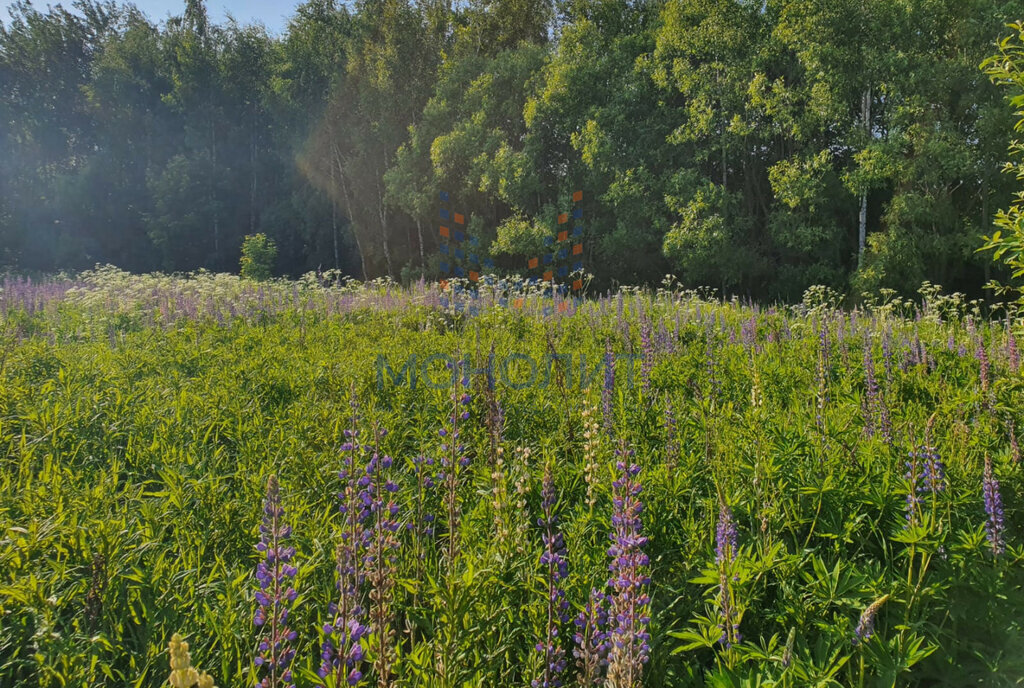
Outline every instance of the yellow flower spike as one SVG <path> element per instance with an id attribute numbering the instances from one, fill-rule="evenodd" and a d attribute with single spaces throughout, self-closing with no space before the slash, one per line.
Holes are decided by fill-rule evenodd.
<path id="1" fill-rule="evenodd" d="M 183 641 L 180 635 L 175 632 L 169 644 L 171 674 L 168 678 L 168 683 L 174 688 L 192 688 L 196 686 L 200 688 L 215 688 L 213 678 L 204 672 L 200 674 L 197 669 L 191 666 L 191 659 L 188 643 Z"/>

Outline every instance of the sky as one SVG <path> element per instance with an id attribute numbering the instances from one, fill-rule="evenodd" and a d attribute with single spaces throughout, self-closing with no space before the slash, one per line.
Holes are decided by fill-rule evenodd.
<path id="1" fill-rule="evenodd" d="M 207 7 L 210 18 L 214 23 L 223 23 L 227 13 L 231 14 L 242 24 L 262 22 L 272 34 L 282 33 L 295 7 L 299 4 L 299 0 L 207 0 Z M 183 13 L 186 0 L 134 0 L 134 4 L 147 15 L 151 21 L 158 22 L 165 20 L 170 15 Z M 34 0 L 33 5 L 38 9 L 43 9 L 48 5 L 58 4 L 58 0 Z M 0 13 L 0 19 L 6 23 L 9 17 L 6 8 L 13 3 L 3 2 L 5 10 Z M 65 0 L 62 4 L 70 6 L 71 0 Z"/>

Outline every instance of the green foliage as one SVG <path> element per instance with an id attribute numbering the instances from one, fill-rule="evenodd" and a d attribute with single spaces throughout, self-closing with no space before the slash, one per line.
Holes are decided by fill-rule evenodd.
<path id="1" fill-rule="evenodd" d="M 247 235 L 242 243 L 241 271 L 241 277 L 262 281 L 270 279 L 277 254 L 277 246 L 263 234 Z"/>
<path id="2" fill-rule="evenodd" d="M 1011 25 L 1015 33 L 1003 39 L 999 45 L 999 53 L 987 59 L 981 66 L 993 82 L 1011 90 L 1007 98 L 1019 119 L 1014 129 L 1015 133 L 1024 131 L 1024 21 Z M 985 244 L 979 251 L 993 251 L 992 257 L 994 261 L 1001 262 L 1011 269 L 1011 278 L 1018 281 L 1024 274 L 1024 191 L 1019 191 L 1010 206 L 996 215 L 995 224 L 999 229 L 991 235 L 984 237 Z M 1004 171 L 1013 175 L 1017 181 L 1024 180 L 1024 162 L 1019 158 L 1024 152 L 1024 145 L 1017 139 L 1010 144 L 1009 153 L 1016 158 L 1006 164 Z M 1018 287 L 1014 290 L 1019 294 L 1018 301 L 1024 303 L 1024 290 Z M 1011 290 L 994 285 L 1005 294 Z"/>
<path id="3" fill-rule="evenodd" d="M 525 686 L 533 679 L 546 599 L 541 573 L 541 471 L 552 460 L 569 565 L 566 593 L 574 615 L 607 576 L 614 444 L 600 428 L 589 450 L 583 428 L 585 408 L 600 407 L 602 378 L 562 388 L 554 374 L 520 390 L 498 381 L 495 392 L 506 414 L 500 464 L 487 429 L 486 355 L 570 353 L 594 366 L 609 342 L 615 352 L 641 351 L 644 320 L 655 334 L 649 395 L 637 375 L 616 375 L 612 434 L 633 446 L 641 470 L 644 548 L 651 560 L 651 651 L 643 686 L 721 686 L 1010 687 L 1023 677 L 1024 483 L 1017 439 L 1024 421 L 1018 352 L 1012 330 L 927 284 L 918 303 L 892 299 L 852 313 L 837 310 L 838 293 L 825 287 L 809 290 L 801 306 L 757 310 L 675 289 L 623 291 L 563 314 L 535 294 L 484 292 L 474 318 L 443 302 L 434 284 L 403 290 L 391 283 L 329 284 L 315 277 L 257 284 L 231 275 L 137 276 L 103 268 L 76 282 L 4 283 L 0 306 L 0 686 L 162 686 L 167 681 L 167 645 L 175 631 L 188 639 L 193 660 L 225 687 L 253 685 L 255 570 L 264 485 L 277 474 L 296 552 L 296 685 L 315 686 L 321 628 L 337 595 L 334 579 L 341 446 L 350 423 L 350 388 L 357 388 L 365 430 L 376 422 L 388 430 L 381 449 L 394 458 L 400 520 L 412 523 L 416 480 L 413 457 L 440 457 L 440 429 L 451 414 L 449 390 L 378 382 L 376 359 L 382 354 L 396 370 L 411 356 L 459 352 L 472 358 L 470 418 L 460 432 L 471 459 L 461 491 L 460 557 L 453 568 L 442 558 L 447 533 L 420 540 L 402 528 L 393 617 L 401 644 L 395 668 L 398 686 Z M 945 465 L 945 490 L 920 493 L 914 524 L 906 528 L 907 453 L 922 443 L 933 444 Z M 1008 550 L 995 558 L 986 540 L 982 472 L 987 455 L 1002 486 Z M 867 431 L 865 345 L 873 351 L 878 394 L 890 415 L 892 441 Z M 715 531 L 721 500 L 731 505 L 738 527 L 737 557 L 725 565 L 716 559 Z M 724 571 L 744 638 L 728 649 L 720 644 L 719 593 Z M 872 639 L 853 643 L 860 616 L 880 598 Z M 666 400 L 674 407 L 677 451 L 670 452 L 664 417 Z M 589 462 L 594 461 L 593 506 L 587 504 Z M 439 514 L 441 494 L 427 493 L 426 507 Z M 502 296 L 525 298 L 520 307 L 501 306 Z M 573 628 L 566 625 L 561 636 L 570 652 Z M 981 346 L 990 365 L 982 383 Z"/>
<path id="4" fill-rule="evenodd" d="M 75 12 L 16 4 L 0 35 L 0 150 L 0 261 L 16 268 L 50 271 L 111 263 L 135 271 L 234 270 L 243 236 L 263 232 L 279 246 L 278 272 L 291 275 L 331 268 L 361 278 L 439 276 L 438 191 L 447 191 L 503 274 L 523 271 L 532 242 L 512 241 L 524 226 L 549 234 L 573 191 L 584 189 L 584 262 L 596 288 L 653 282 L 672 270 L 684 285 L 796 301 L 809 285 L 823 283 L 852 293 L 885 288 L 910 296 L 924 278 L 976 296 L 985 282 L 1004 273 L 975 254 L 977 239 L 1013 200 L 1014 182 L 999 172 L 1012 134 L 1012 118 L 995 87 L 976 68 L 1018 5 L 1000 0 L 883 1 L 585 0 L 360 1 L 310 0 L 297 7 L 284 35 L 272 38 L 260 27 L 211 24 L 202 0 L 189 0 L 182 14 L 157 25 L 129 5 L 83 0 Z M 1014 59 L 1013 42 L 1004 44 L 1005 58 Z"/>

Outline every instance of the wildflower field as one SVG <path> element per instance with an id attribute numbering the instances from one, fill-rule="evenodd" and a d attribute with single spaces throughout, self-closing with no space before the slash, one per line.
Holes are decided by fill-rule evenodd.
<path id="1" fill-rule="evenodd" d="M 327 284 L 313 278 L 259 284 L 221 275 L 131 276 L 107 268 L 72 279 L 5 279 L 0 301 L 0 686 L 162 686 L 170 680 L 179 685 L 506 687 L 1011 686 L 1024 684 L 1024 484 L 1019 443 L 1024 429 L 1019 351 L 1011 317 L 926 286 L 917 301 L 882 300 L 845 311 L 826 290 L 810 290 L 800 306 L 756 307 L 666 287 L 656 292 L 627 290 L 577 303 L 504 282 L 467 295 L 451 285 Z"/>

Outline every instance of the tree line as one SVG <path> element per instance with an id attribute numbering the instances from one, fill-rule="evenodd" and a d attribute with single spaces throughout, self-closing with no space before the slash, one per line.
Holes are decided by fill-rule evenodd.
<path id="1" fill-rule="evenodd" d="M 108 262 L 133 271 L 237 270 L 243 237 L 262 232 L 277 244 L 276 274 L 336 269 L 359 278 L 439 276 L 439 192 L 446 191 L 498 271 L 526 273 L 527 257 L 541 252 L 576 189 L 584 190 L 584 260 L 596 286 L 658 282 L 669 272 L 690 286 L 706 285 L 755 298 L 796 298 L 812 283 L 856 292 L 886 288 L 912 293 L 925 279 L 975 294 L 997 269 L 976 251 L 998 211 L 1012 201 L 1015 179 L 1001 173 L 1013 135 L 1013 111 L 978 66 L 1024 10 L 1020 0 L 495 0 L 310 0 L 297 8 L 282 36 L 270 36 L 262 26 L 211 23 L 202 0 L 186 0 L 181 14 L 156 25 L 130 4 L 76 0 L 70 8 L 15 3 L 0 29 L 0 265 L 23 270 L 73 270 Z"/>

